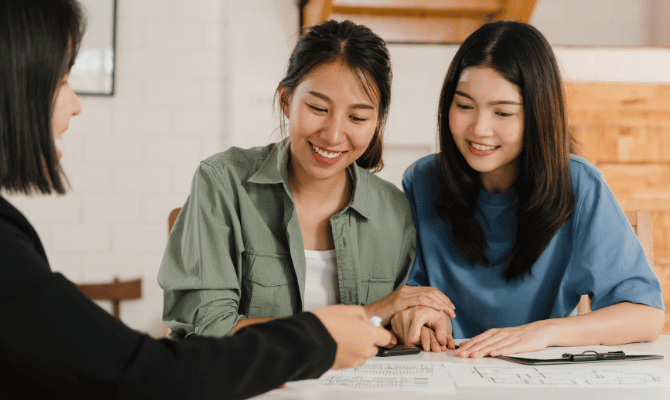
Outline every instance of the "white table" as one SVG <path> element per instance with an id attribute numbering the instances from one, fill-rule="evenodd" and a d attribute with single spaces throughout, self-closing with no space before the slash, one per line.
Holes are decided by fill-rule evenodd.
<path id="1" fill-rule="evenodd" d="M 378 393 L 362 391 L 341 391 L 305 392 L 292 387 L 292 383 L 288 383 L 287 388 L 274 390 L 258 397 L 255 399 L 321 399 L 372 400 L 443 399 L 503 399 L 516 400 L 535 399 L 605 400 L 628 399 L 643 400 L 670 399 L 670 388 L 634 388 L 619 388 L 615 389 L 605 388 L 457 388 L 456 395 L 443 394 L 437 395 L 432 395 L 413 393 Z M 670 335 L 663 335 L 659 340 L 653 343 L 638 343 L 613 347 L 655 354 L 663 354 L 665 358 L 660 360 L 618 362 L 609 364 L 623 366 L 650 365 L 659 366 L 670 371 Z M 518 365 L 503 360 L 488 358 L 474 360 L 455 357 L 448 351 L 444 353 L 431 353 L 423 352 L 417 355 L 394 357 L 396 361 L 444 361 L 474 365 Z M 376 358 L 380 360 L 385 358 Z"/>

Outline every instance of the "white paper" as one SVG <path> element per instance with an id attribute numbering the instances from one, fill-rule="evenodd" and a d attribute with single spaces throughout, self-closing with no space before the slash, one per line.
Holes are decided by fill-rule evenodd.
<path id="1" fill-rule="evenodd" d="M 593 345 L 595 346 L 562 347 L 549 347 L 539 351 L 522 353 L 508 354 L 507 356 L 520 358 L 544 360 L 549 359 L 559 359 L 563 358 L 563 354 L 568 353 L 575 355 L 581 354 L 585 351 L 594 351 L 599 353 L 603 353 L 619 351 L 624 351 L 625 354 L 630 355 L 636 355 L 649 354 L 644 352 L 625 350 L 618 348 L 607 346 Z"/>
<path id="2" fill-rule="evenodd" d="M 569 387 L 632 388 L 670 387 L 670 372 L 658 366 L 638 365 L 616 366 L 610 364 L 598 366 L 589 365 L 553 366 L 522 366 L 476 365 L 453 364 L 449 369 L 458 387 Z"/>
<path id="3" fill-rule="evenodd" d="M 406 362 L 369 360 L 362 366 L 354 368 L 327 372 L 318 379 L 289 383 L 289 387 L 301 390 L 323 390 L 385 392 L 408 392 L 456 394 L 455 384 L 448 371 L 446 362 Z"/>

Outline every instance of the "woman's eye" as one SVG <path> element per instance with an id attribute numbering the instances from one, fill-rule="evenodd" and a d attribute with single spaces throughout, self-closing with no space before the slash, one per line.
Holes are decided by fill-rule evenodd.
<path id="1" fill-rule="evenodd" d="M 501 117 L 505 117 L 504 118 L 512 116 L 514 114 L 503 112 L 497 112 L 496 114 Z"/>
<path id="2" fill-rule="evenodd" d="M 327 110 L 316 106 L 310 105 L 308 105 L 310 108 L 317 112 L 322 113 L 326 112 Z"/>
<path id="3" fill-rule="evenodd" d="M 357 117 L 352 115 L 351 117 L 350 115 L 351 120 L 355 122 L 362 122 L 367 121 L 367 118 L 363 118 Z"/>
<path id="4" fill-rule="evenodd" d="M 464 104 L 456 103 L 456 106 L 461 109 L 465 110 L 472 109 L 472 107 L 468 105 Z"/>

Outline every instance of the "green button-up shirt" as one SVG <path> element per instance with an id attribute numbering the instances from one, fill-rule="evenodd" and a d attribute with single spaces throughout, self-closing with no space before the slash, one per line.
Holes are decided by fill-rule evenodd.
<path id="1" fill-rule="evenodd" d="M 239 319 L 290 316 L 303 310 L 306 263 L 302 236 L 292 194 L 287 181 L 289 141 L 285 140 L 261 148 L 243 149 L 233 148 L 204 160 L 200 165 L 193 180 L 191 192 L 172 229 L 158 275 L 158 282 L 164 290 L 163 320 L 177 338 L 192 334 L 219 337 L 231 334 Z M 354 163 L 350 168 L 354 181 L 354 193 L 349 204 L 330 219 L 335 245 L 340 301 L 344 304 L 367 304 L 388 295 L 405 283 L 416 253 L 415 229 L 408 200 L 402 191 Z"/>

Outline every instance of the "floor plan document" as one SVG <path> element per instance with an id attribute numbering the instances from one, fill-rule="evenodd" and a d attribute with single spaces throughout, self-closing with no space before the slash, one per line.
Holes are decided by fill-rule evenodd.
<path id="1" fill-rule="evenodd" d="M 408 362 L 368 360 L 363 366 L 344 370 L 328 371 L 318 379 L 314 380 L 289 383 L 290 387 L 299 387 L 306 390 L 333 390 L 346 391 L 350 390 L 378 392 L 410 392 L 456 394 L 455 385 L 448 368 L 449 363 L 443 362 Z"/>
<path id="2" fill-rule="evenodd" d="M 539 366 L 535 367 L 511 365 L 476 365 L 452 364 L 449 369 L 458 387 L 607 387 L 611 388 L 658 387 L 670 387 L 670 372 L 660 367 L 644 365 L 584 364 L 567 366 Z"/>

